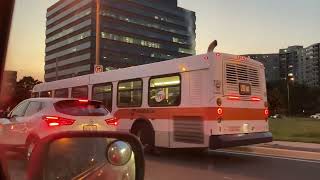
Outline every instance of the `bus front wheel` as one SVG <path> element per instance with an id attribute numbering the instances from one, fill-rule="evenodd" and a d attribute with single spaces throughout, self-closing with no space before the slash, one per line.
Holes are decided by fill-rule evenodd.
<path id="1" fill-rule="evenodd" d="M 151 151 L 154 147 L 154 138 L 155 134 L 153 128 L 148 124 L 144 122 L 137 122 L 139 123 L 135 124 L 134 125 L 131 132 L 138 137 L 138 138 L 143 146 L 144 150 L 147 151 Z"/>

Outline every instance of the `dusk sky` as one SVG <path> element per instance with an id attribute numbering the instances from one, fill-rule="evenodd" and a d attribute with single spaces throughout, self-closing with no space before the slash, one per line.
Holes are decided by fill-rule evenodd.
<path id="1" fill-rule="evenodd" d="M 284 48 L 291 45 L 300 45 L 307 46 L 320 41 L 320 25 L 319 21 L 320 13 L 320 0 L 196 0 L 179 0 L 179 6 L 196 12 L 197 20 L 197 32 L 196 45 L 197 54 L 205 53 L 208 46 L 212 40 L 217 39 L 219 44 L 216 51 L 234 54 L 263 53 L 274 53 L 278 52 L 279 48 Z M 16 0 L 16 5 L 7 60 L 7 70 L 17 70 L 19 78 L 26 75 L 32 76 L 43 81 L 44 71 L 45 29 L 46 13 L 46 9 L 58 0 Z"/>

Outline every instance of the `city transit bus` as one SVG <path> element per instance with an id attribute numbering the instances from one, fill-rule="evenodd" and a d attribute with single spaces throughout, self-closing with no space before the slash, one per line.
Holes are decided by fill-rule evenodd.
<path id="1" fill-rule="evenodd" d="M 120 120 L 115 123 L 119 131 L 128 131 L 138 136 L 143 144 L 157 147 L 174 148 L 207 148 L 214 149 L 268 142 L 272 141 L 272 135 L 269 131 L 268 122 L 268 109 L 264 66 L 260 62 L 241 56 L 212 52 L 205 54 L 181 58 L 160 62 L 115 70 L 44 83 L 34 86 L 32 97 L 76 98 L 102 101 L 112 114 Z"/>

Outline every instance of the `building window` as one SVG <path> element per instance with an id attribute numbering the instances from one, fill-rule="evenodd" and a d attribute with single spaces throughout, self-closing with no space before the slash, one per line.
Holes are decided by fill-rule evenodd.
<path id="1" fill-rule="evenodd" d="M 86 86 L 79 86 L 81 87 L 76 87 L 72 88 L 72 90 L 71 97 L 74 98 L 84 99 L 88 99 L 88 87 Z"/>
<path id="2" fill-rule="evenodd" d="M 170 75 L 172 76 L 151 77 L 149 81 L 149 91 L 148 100 L 149 106 L 176 106 L 180 105 L 181 99 L 181 79 L 179 75 L 173 75 L 175 76 Z"/>
<path id="3" fill-rule="evenodd" d="M 40 97 L 52 97 L 52 91 L 42 91 L 44 92 L 40 92 Z"/>
<path id="4" fill-rule="evenodd" d="M 117 102 L 118 107 L 140 107 L 142 103 L 142 84 L 143 84 L 141 79 L 135 79 L 137 80 L 121 81 L 118 83 L 118 87 Z"/>
<path id="5" fill-rule="evenodd" d="M 93 86 L 92 95 L 92 99 L 95 100 L 101 101 L 110 112 L 112 111 L 112 83 L 105 83 L 107 84 L 103 84 L 95 85 Z"/>
<path id="6" fill-rule="evenodd" d="M 177 50 L 181 53 L 191 54 L 191 55 L 195 54 L 195 50 L 182 48 L 179 48 L 179 50 Z"/>
<path id="7" fill-rule="evenodd" d="M 132 44 L 134 44 L 147 47 L 153 48 L 157 48 L 157 49 L 161 48 L 161 45 L 158 43 L 144 40 L 140 39 L 132 38 L 133 37 L 122 36 L 114 34 L 103 32 L 101 33 L 101 37 L 106 39 L 118 41 L 127 43 Z"/>
<path id="8" fill-rule="evenodd" d="M 111 13 L 109 9 L 108 11 L 103 11 L 100 13 L 104 16 L 106 16 L 114 18 L 119 20 L 128 22 L 139 25 L 147 27 L 150 27 L 164 31 L 175 33 L 178 33 L 183 35 L 187 35 L 189 33 L 186 31 L 175 29 L 169 28 L 169 27 L 154 23 L 152 23 L 139 19 L 134 18 L 121 15 L 112 12 Z M 160 19 L 159 18 L 158 16 L 155 16 L 155 20 L 156 18 Z"/>
<path id="9" fill-rule="evenodd" d="M 69 97 L 69 93 L 68 90 L 69 92 L 68 88 L 64 88 L 66 89 L 58 89 L 54 91 L 54 97 L 59 98 L 68 98 Z"/>

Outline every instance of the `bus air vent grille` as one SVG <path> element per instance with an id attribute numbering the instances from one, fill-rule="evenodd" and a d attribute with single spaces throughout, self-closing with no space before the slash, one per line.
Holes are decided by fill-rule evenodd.
<path id="1" fill-rule="evenodd" d="M 203 144 L 204 142 L 204 130 L 203 121 L 201 117 L 191 116 L 186 116 L 182 117 L 174 117 L 174 141 L 177 142 L 191 143 L 198 144 Z"/>
<path id="2" fill-rule="evenodd" d="M 246 64 L 242 64 L 230 62 L 229 62 L 225 64 L 225 80 L 224 78 L 225 86 L 225 90 L 224 88 L 225 94 L 238 94 L 239 92 L 239 83 L 247 83 L 251 84 L 251 91 L 252 95 L 259 95 L 262 93 L 262 89 L 260 80 L 259 76 L 259 72 L 258 65 L 256 68 L 254 65 Z"/>

